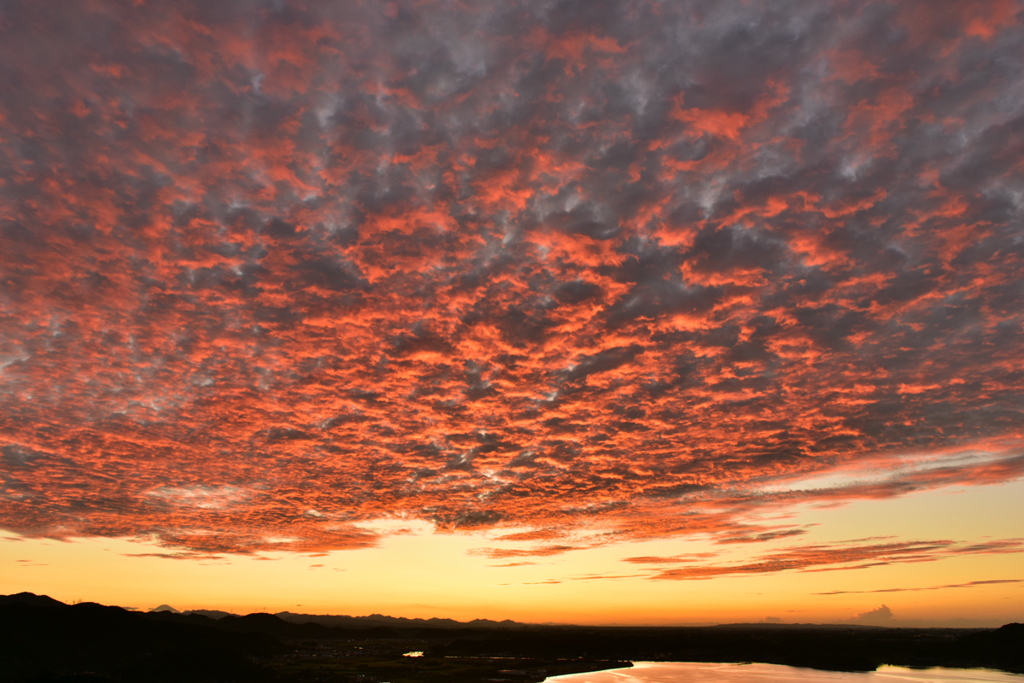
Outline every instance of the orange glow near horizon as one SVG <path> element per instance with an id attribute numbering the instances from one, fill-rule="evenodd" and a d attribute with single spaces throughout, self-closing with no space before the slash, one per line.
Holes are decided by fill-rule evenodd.
<path id="1" fill-rule="evenodd" d="M 496 544 L 496 532 L 439 534 L 423 523 L 383 521 L 369 526 L 387 535 L 378 548 L 324 553 L 267 553 L 254 556 L 222 556 L 201 561 L 160 558 L 161 548 L 151 543 L 121 539 L 76 539 L 66 542 L 21 539 L 1 545 L 0 561 L 15 568 L 0 581 L 0 593 L 30 590 L 70 602 L 88 600 L 146 610 L 167 603 L 178 609 L 216 609 L 241 614 L 254 612 L 367 615 L 376 613 L 413 618 L 489 619 L 539 623 L 686 625 L 690 624 L 758 622 L 771 618 L 787 623 L 831 623 L 853 620 L 885 603 L 895 615 L 892 625 L 997 625 L 1020 619 L 1024 580 L 1020 575 L 1022 521 L 1003 514 L 1024 492 L 1018 482 L 990 488 L 924 493 L 882 502 L 862 502 L 831 508 L 792 509 L 785 512 L 787 521 L 812 527 L 800 544 L 842 551 L 904 537 L 930 549 L 917 555 L 912 564 L 896 562 L 861 569 L 841 556 L 822 563 L 763 572 L 741 572 L 688 581 L 660 580 L 657 573 L 675 558 L 685 565 L 730 567 L 749 563 L 749 552 L 703 539 L 671 539 L 609 545 L 516 563 L 488 560 L 479 551 Z M 989 552 L 962 553 L 958 544 L 942 545 L 948 539 L 988 536 L 1017 539 L 1013 546 L 991 548 Z M 793 545 L 785 540 L 765 543 L 761 553 L 776 553 Z M 667 558 L 661 563 L 633 562 L 638 558 Z"/>
<path id="2" fill-rule="evenodd" d="M 1024 199 L 1024 23 L 1021 2 L 841 1 L 798 3 L 526 0 L 514 2 L 262 0 L 97 0 L 54 11 L 28 0 L 0 4 L 0 508 L 0 590 L 147 607 L 292 610 L 593 623 L 886 620 L 893 624 L 1023 621 L 1024 379 Z"/>

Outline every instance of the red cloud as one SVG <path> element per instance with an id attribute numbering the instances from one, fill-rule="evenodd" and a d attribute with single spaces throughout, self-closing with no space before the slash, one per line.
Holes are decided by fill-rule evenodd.
<path id="1" fill-rule="evenodd" d="M 991 548 L 980 548 L 970 549 L 964 545 L 945 540 L 937 541 L 850 545 L 844 546 L 840 544 L 800 546 L 766 554 L 750 562 L 740 564 L 718 565 L 707 563 L 663 570 L 650 577 L 654 579 L 682 580 L 711 578 L 717 576 L 769 573 L 791 570 L 814 571 L 825 571 L 862 568 L 902 562 L 922 562 L 933 561 L 964 552 L 1024 552 L 1024 539 L 1009 539 Z M 637 563 L 648 558 L 628 558 L 629 562 Z"/>
<path id="2" fill-rule="evenodd" d="M 370 3 L 278 5 L 124 3 L 111 0 L 48 13 L 30 1 L 6 2 L 0 15 L 0 291 L 0 527 L 35 537 L 130 536 L 153 539 L 174 552 L 320 551 L 371 546 L 377 537 L 360 523 L 388 517 L 428 519 L 441 530 L 515 528 L 504 540 L 544 543 L 539 549 L 494 550 L 495 556 L 544 555 L 575 547 L 575 531 L 602 528 L 583 545 L 699 533 L 733 544 L 797 536 L 800 529 L 749 526 L 754 511 L 797 502 L 887 497 L 942 486 L 998 483 L 1021 477 L 1019 175 L 1021 147 L 1015 4 L 902 3 L 893 16 L 887 3 L 868 2 L 781 18 L 775 6 L 621 6 L 568 14 L 559 9 L 452 8 L 444 3 L 403 3 L 391 14 Z M 751 567 L 829 565 L 787 555 Z M 839 484 L 814 488 L 800 483 L 831 477 Z"/>

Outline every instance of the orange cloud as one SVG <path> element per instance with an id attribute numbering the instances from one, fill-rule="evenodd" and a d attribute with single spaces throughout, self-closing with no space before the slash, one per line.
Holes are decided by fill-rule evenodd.
<path id="1" fill-rule="evenodd" d="M 538 543 L 539 547 L 486 551 L 496 558 L 550 554 L 626 540 L 706 533 L 722 543 L 797 542 L 801 529 L 750 525 L 755 512 L 788 504 L 883 498 L 944 486 L 1000 483 L 1022 476 L 1018 181 L 1021 146 L 1014 4 L 902 3 L 890 23 L 888 5 L 863 0 L 843 12 L 800 13 L 796 34 L 771 5 L 723 8 L 702 25 L 684 7 L 604 6 L 599 10 L 461 8 L 435 3 L 399 3 L 386 12 L 373 3 L 223 5 L 123 3 L 112 0 L 48 14 L 33 2 L 6 2 L 0 22 L 0 75 L 7 87 L 0 114 L 0 527 L 30 537 L 121 536 L 153 539 L 174 555 L 364 548 L 380 540 L 360 524 L 380 518 L 427 519 L 440 531 L 516 529 L 497 541 Z M 817 565 L 804 556 L 768 558 L 758 566 Z M 798 483 L 831 477 L 840 485 L 801 489 Z M 607 536 L 574 536 L 598 526 Z"/>

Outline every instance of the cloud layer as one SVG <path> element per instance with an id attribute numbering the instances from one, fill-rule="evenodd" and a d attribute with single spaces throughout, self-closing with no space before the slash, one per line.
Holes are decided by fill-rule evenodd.
<path id="1" fill-rule="evenodd" d="M 943 485 L 999 482 L 1021 476 L 1024 173 L 1024 34 L 1018 2 L 648 2 L 559 1 L 494 3 L 217 1 L 73 3 L 58 13 L 26 0 L 0 6 L 0 438 L 0 527 L 31 536 L 138 536 L 199 553 L 358 548 L 376 541 L 358 522 L 392 516 L 432 520 L 442 530 L 502 526 L 540 529 L 538 555 L 566 549 L 573 529 L 601 527 L 617 540 L 696 532 L 767 541 L 779 532 L 744 526 L 749 511 L 783 502 L 888 496 Z M 840 479 L 816 489 L 798 483 L 830 475 Z M 866 482 L 855 473 L 893 472 Z"/>
<path id="2" fill-rule="evenodd" d="M 701 557 L 697 564 L 692 557 L 651 557 L 645 556 L 626 558 L 624 561 L 639 565 L 655 565 L 662 568 L 650 578 L 673 580 L 709 579 L 717 576 L 772 573 L 791 570 L 816 572 L 866 568 L 905 562 L 928 562 L 966 554 L 994 554 L 1017 553 L 1024 551 L 1024 539 L 1008 539 L 986 543 L 970 544 L 944 540 L 906 542 L 889 539 L 862 539 L 866 541 L 887 541 L 883 542 L 861 542 L 801 545 L 773 551 L 740 564 L 717 564 Z M 922 589 L 901 589 L 873 591 L 838 591 L 822 594 L 829 595 L 862 592 L 893 592 L 897 590 L 930 590 L 934 588 Z M 1000 581 L 980 581 L 967 584 L 940 586 L 935 588 L 953 588 L 1004 582 Z"/>

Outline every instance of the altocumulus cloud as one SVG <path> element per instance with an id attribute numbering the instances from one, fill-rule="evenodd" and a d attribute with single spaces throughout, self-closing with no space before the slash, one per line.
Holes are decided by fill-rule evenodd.
<path id="1" fill-rule="evenodd" d="M 801 533 L 747 525 L 749 512 L 789 501 L 889 496 L 938 486 L 1006 481 L 1021 476 L 1022 319 L 1024 72 L 1021 6 L 1012 0 L 961 2 L 528 1 L 506 3 L 222 1 L 70 3 L 57 12 L 36 1 L 10 0 L 0 10 L 0 527 L 26 536 L 135 536 L 155 539 L 174 552 L 311 551 L 372 546 L 377 536 L 359 522 L 392 516 L 430 520 L 441 530 L 506 527 L 541 529 L 539 555 L 574 547 L 573 529 L 601 527 L 614 541 L 699 532 L 751 543 Z M 865 561 L 873 553 L 891 562 L 957 548 L 884 547 L 851 554 L 805 548 L 710 572 L 727 573 Z M 799 481 L 865 469 L 903 472 L 891 481 L 801 489 Z M 701 570 L 675 568 L 662 578 L 699 578 Z"/>

